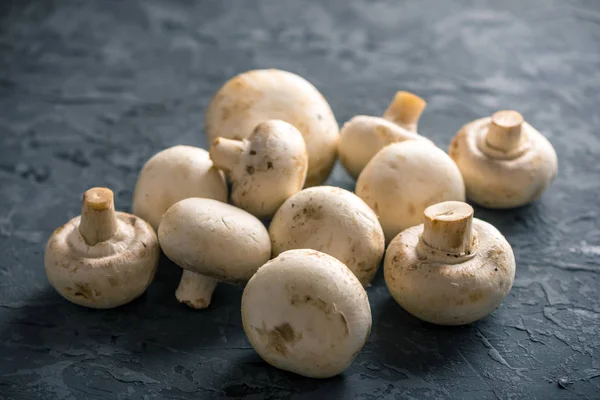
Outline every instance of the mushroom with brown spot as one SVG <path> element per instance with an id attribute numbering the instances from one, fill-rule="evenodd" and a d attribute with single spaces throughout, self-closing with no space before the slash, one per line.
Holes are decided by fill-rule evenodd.
<path id="1" fill-rule="evenodd" d="M 460 169 L 465 181 L 467 197 L 474 202 L 489 208 L 509 208 L 518 207 L 534 201 L 547 189 L 556 177 L 558 164 L 556 152 L 551 144 L 544 136 L 525 121 L 520 113 L 512 109 L 495 112 L 491 117 L 482 118 L 471 122 L 462 127 L 451 143 L 449 153 Z"/>
<path id="2" fill-rule="evenodd" d="M 409 140 L 404 142 L 391 144 L 385 147 L 375 155 L 360 174 L 356 186 L 356 194 L 377 212 L 387 243 L 404 229 L 421 223 L 423 211 L 429 206 L 444 201 L 456 200 L 465 201 L 465 188 L 462 176 L 454 161 L 442 150 L 424 141 Z"/>
<path id="3" fill-rule="evenodd" d="M 271 247 L 268 233 L 261 221 L 247 212 L 231 205 L 210 199 L 196 198 L 189 198 L 178 202 L 169 208 L 162 218 L 158 231 L 159 243 L 165 255 L 184 270 L 180 284 L 176 292 L 177 300 L 191 307 L 199 309 L 208 307 L 211 301 L 212 295 L 218 281 L 241 284 L 246 282 L 271 256 Z"/>
<path id="4" fill-rule="evenodd" d="M 138 177 L 133 196 L 132 210 L 134 214 L 149 222 L 152 227 L 157 230 L 163 214 L 170 206 L 183 199 L 193 197 L 210 198 L 227 203 L 228 191 L 223 174 L 214 166 L 206 150 L 192 146 L 178 145 L 161 151 L 150 158 L 143 167 Z"/>
<path id="5" fill-rule="evenodd" d="M 304 248 L 317 250 L 335 257 L 345 264 L 358 278 L 363 285 L 368 286 L 376 272 L 385 250 L 384 234 L 375 213 L 355 194 L 340 188 L 325 186 L 319 186 L 302 190 L 284 202 L 274 215 L 269 228 L 273 252 L 275 256 L 287 250 Z"/>
<path id="6" fill-rule="evenodd" d="M 366 292 L 359 281 L 344 264 L 335 258 L 315 250 L 299 249 L 284 252 L 260 268 L 247 284 L 242 297 L 242 320 L 244 330 L 252 346 L 264 360 L 275 367 L 308 377 L 325 378 L 340 374 L 349 366 L 364 344 L 370 332 L 372 322 L 370 306 Z"/>
<path id="7" fill-rule="evenodd" d="M 515 260 L 511 246 L 500 232 L 490 224 L 473 217 L 473 208 L 464 202 L 449 201 L 430 206 L 424 211 L 424 223 L 405 230 L 394 238 L 387 249 L 384 264 L 385 282 L 393 298 L 407 311 L 422 320 L 441 325 L 459 325 L 471 323 L 484 317 L 496 309 L 511 289 L 515 274 Z"/>
<path id="8" fill-rule="evenodd" d="M 359 115 L 354 117 L 344 124 L 340 132 L 340 137 L 338 148 L 340 162 L 352 177 L 356 179 L 367 164 L 379 150 L 392 143 L 410 140 L 416 140 L 431 141 L 417 133 L 418 122 L 422 113 L 426 106 L 426 101 L 414 94 L 400 90 L 395 95 L 394 99 L 382 117 Z"/>
<path id="9" fill-rule="evenodd" d="M 218 137 L 241 140 L 250 136 L 257 125 L 271 119 L 283 120 L 295 126 L 302 134 L 306 143 L 309 162 L 305 186 L 315 186 L 325 181 L 332 170 L 336 158 L 339 128 L 329 104 L 318 90 L 304 78 L 292 73 L 276 69 L 263 69 L 244 72 L 234 77 L 224 84 L 214 96 L 207 109 L 205 119 L 205 130 L 210 143 Z"/>
<path id="10" fill-rule="evenodd" d="M 157 237 L 148 223 L 133 215 L 121 212 L 115 212 L 113 192 L 106 188 L 92 188 L 84 193 L 81 215 L 72 219 L 53 233 L 46 245 L 44 261 L 48 280 L 61 296 L 76 304 L 92 308 L 114 308 L 128 303 L 143 294 L 152 281 L 155 273 L 160 253 Z"/>
<path id="11" fill-rule="evenodd" d="M 260 218 L 270 218 L 285 200 L 302 189 L 306 178 L 308 162 L 305 143 L 301 133 L 292 125 L 280 120 L 269 120 L 258 125 L 248 139 L 234 140 L 220 137 L 216 139 L 210 150 L 210 156 L 215 166 L 227 172 L 232 185 L 231 194 L 231 204 L 243 209 Z"/>

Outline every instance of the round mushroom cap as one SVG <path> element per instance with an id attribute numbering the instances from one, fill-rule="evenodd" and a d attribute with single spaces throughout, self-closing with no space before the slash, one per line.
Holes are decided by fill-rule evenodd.
<path id="1" fill-rule="evenodd" d="M 209 198 L 226 202 L 228 195 L 228 189 L 223 175 L 218 169 L 214 168 L 208 152 L 203 149 L 190 146 L 178 145 L 162 151 L 156 154 L 147 161 L 140 172 L 134 191 L 132 209 L 134 214 L 149 222 L 152 227 L 157 230 L 163 214 L 170 206 L 183 199 L 193 197 Z"/>
<path id="2" fill-rule="evenodd" d="M 280 119 L 293 125 L 302 133 L 307 147 L 309 162 L 306 186 L 318 185 L 326 180 L 333 167 L 336 157 L 339 128 L 329 104 L 318 90 L 310 83 L 296 74 L 276 69 L 265 69 L 249 71 L 236 76 L 225 83 L 215 95 L 208 107 L 205 118 L 205 130 L 210 143 L 218 137 L 241 140 L 247 138 L 258 124 L 270 119 Z"/>
<path id="3" fill-rule="evenodd" d="M 249 139 L 249 144 L 242 155 L 242 159 L 231 172 L 232 190 L 231 200 L 233 204 L 260 218 L 271 217 L 285 200 L 302 189 L 306 178 L 308 161 L 304 139 L 298 130 L 292 125 L 280 120 L 270 120 L 258 125 Z"/>
<path id="4" fill-rule="evenodd" d="M 360 174 L 356 186 L 356 194 L 373 209 L 379 218 L 387 242 L 391 241 L 399 232 L 407 228 L 421 223 L 424 209 L 429 206 L 441 202 L 450 200 L 465 201 L 465 188 L 462 176 L 457 166 L 444 151 L 425 141 L 408 140 L 404 142 L 388 145 L 375 155 Z"/>
<path id="5" fill-rule="evenodd" d="M 328 255 L 314 250 L 301 249 L 287 251 L 262 266 L 247 284 L 242 297 L 242 320 L 244 330 L 252 346 L 264 360 L 275 367 L 308 377 L 325 378 L 339 374 L 350 365 L 367 340 L 371 327 L 371 312 L 367 294 L 358 280 L 343 263 Z"/>
<path id="6" fill-rule="evenodd" d="M 152 281 L 156 271 L 160 250 L 155 233 L 148 223 L 133 215 L 116 211 L 117 228 L 116 233 L 109 239 L 91 246 L 86 243 L 79 230 L 81 216 L 76 217 L 54 231 L 46 246 L 45 257 L 45 269 L 49 282 L 65 299 L 82 306 L 102 309 L 113 308 L 128 303 L 143 294 Z"/>
<path id="7" fill-rule="evenodd" d="M 344 124 L 340 132 L 340 138 L 338 146 L 339 157 L 341 163 L 351 176 L 356 179 L 367 164 L 379 150 L 392 143 L 401 142 L 408 140 L 423 140 L 431 143 L 431 141 L 415 132 L 410 131 L 388 120 L 377 117 L 360 115 L 354 117 Z"/>
<path id="8" fill-rule="evenodd" d="M 234 283 L 245 283 L 271 256 L 271 247 L 268 232 L 262 223 L 250 213 L 225 203 L 210 199 L 189 198 L 172 205 L 164 215 L 158 230 L 159 243 L 165 255 L 180 267 L 222 281 Z"/>
<path id="9" fill-rule="evenodd" d="M 290 249 L 313 249 L 329 254 L 344 263 L 358 278 L 363 285 L 368 285 L 375 275 L 385 249 L 385 242 L 383 232 L 376 215 L 360 198 L 348 191 L 335 187 L 321 186 L 302 190 L 284 202 L 272 219 L 269 229 L 274 257 Z"/>
<path id="10" fill-rule="evenodd" d="M 423 224 L 409 228 L 396 236 L 388 246 L 384 262 L 384 275 L 386 284 L 393 298 L 409 313 L 425 321 L 442 325 L 459 325 L 471 323 L 482 318 L 492 312 L 508 294 L 513 284 L 515 273 L 515 261 L 512 248 L 501 233 L 489 223 L 473 218 L 472 227 L 476 241 L 473 254 L 458 263 L 432 261 L 418 255 L 417 245 L 424 228 Z M 450 259 L 459 255 L 450 255 Z"/>
<path id="11" fill-rule="evenodd" d="M 452 141 L 449 150 L 450 157 L 455 161 L 464 178 L 467 197 L 474 202 L 485 207 L 494 208 L 509 208 L 518 207 L 534 201 L 539 198 L 555 179 L 557 172 L 557 156 L 553 147 L 545 137 L 530 125 L 523 121 L 521 125 L 521 144 L 514 153 L 507 156 L 498 153 L 498 158 L 491 157 L 482 150 L 481 146 L 485 144 L 485 136 L 492 121 L 492 117 L 485 117 L 471 122 L 462 127 Z"/>

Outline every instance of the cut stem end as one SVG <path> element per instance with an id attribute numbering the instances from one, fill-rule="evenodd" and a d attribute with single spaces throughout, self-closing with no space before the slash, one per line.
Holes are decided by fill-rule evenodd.
<path id="1" fill-rule="evenodd" d="M 210 148 L 210 157 L 213 162 L 213 165 L 218 168 L 227 171 L 231 171 L 238 162 L 240 156 L 244 151 L 246 147 L 246 141 L 241 141 L 217 137 Z"/>
<path id="2" fill-rule="evenodd" d="M 418 96 L 412 93 L 404 91 L 398 91 L 393 100 L 383 115 L 384 118 L 391 121 L 404 128 L 416 133 L 419 119 L 427 104 L 425 100 Z"/>
<path id="3" fill-rule="evenodd" d="M 505 110 L 494 113 L 491 119 L 486 136 L 486 143 L 491 147 L 506 153 L 519 147 L 521 139 L 521 128 L 524 120 L 521 114 L 513 110 Z"/>
<path id="4" fill-rule="evenodd" d="M 447 201 L 428 207 L 424 212 L 424 228 L 421 240 L 429 247 L 435 250 L 453 255 L 468 255 L 472 253 L 472 248 L 473 244 L 472 223 L 474 211 L 472 207 L 466 203 L 457 201 Z"/>
<path id="5" fill-rule="evenodd" d="M 184 270 L 178 287 L 176 291 L 176 297 L 178 301 L 185 304 L 194 309 L 202 309 L 206 308 L 210 305 L 213 293 L 217 285 L 218 281 L 212 278 L 188 270 Z"/>
<path id="6" fill-rule="evenodd" d="M 84 240 L 88 245 L 93 246 L 99 243 L 107 240 L 113 237 L 117 231 L 118 227 L 118 223 L 114 207 L 114 194 L 109 188 L 97 187 L 84 192 L 81 216 L 79 227 L 79 231 Z"/>

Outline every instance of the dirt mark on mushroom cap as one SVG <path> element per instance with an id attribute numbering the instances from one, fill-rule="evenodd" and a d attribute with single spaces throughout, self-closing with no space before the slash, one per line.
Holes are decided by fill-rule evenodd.
<path id="1" fill-rule="evenodd" d="M 284 356 L 288 355 L 288 344 L 291 345 L 302 339 L 302 333 L 296 333 L 290 324 L 286 322 L 282 323 L 269 330 L 263 324 L 263 328 L 255 328 L 257 333 L 268 343 L 268 346 L 271 350 Z"/>

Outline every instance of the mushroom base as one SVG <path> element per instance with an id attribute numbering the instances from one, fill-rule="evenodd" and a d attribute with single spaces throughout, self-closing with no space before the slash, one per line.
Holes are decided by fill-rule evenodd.
<path id="1" fill-rule="evenodd" d="M 178 301 L 185 304 L 190 307 L 196 309 L 202 309 L 206 308 L 210 305 L 213 293 L 218 282 L 217 280 L 188 270 L 183 270 L 183 274 L 175 294 Z"/>

